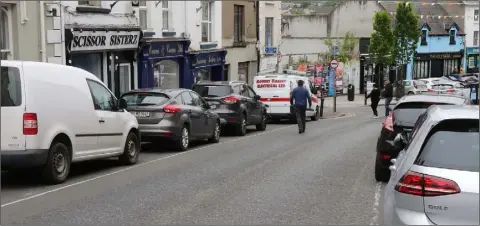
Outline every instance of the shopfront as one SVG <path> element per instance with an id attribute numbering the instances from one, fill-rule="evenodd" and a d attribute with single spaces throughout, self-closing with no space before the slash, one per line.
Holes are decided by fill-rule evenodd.
<path id="1" fill-rule="evenodd" d="M 189 53 L 190 71 L 190 75 L 191 81 L 185 83 L 186 88 L 190 88 L 198 81 L 221 81 L 225 80 L 224 69 L 225 63 L 225 59 L 227 52 L 224 50 L 216 50 L 212 51 L 205 51 L 191 52 Z"/>
<path id="2" fill-rule="evenodd" d="M 186 39 L 173 39 L 167 40 L 155 38 L 147 38 L 142 41 L 142 50 L 139 56 L 139 87 L 144 88 L 158 87 L 161 88 L 185 88 L 185 81 L 188 85 L 189 78 L 186 78 L 189 71 L 189 67 L 187 53 L 190 43 L 190 41 Z"/>
<path id="3" fill-rule="evenodd" d="M 480 58 L 480 48 L 478 47 L 467 47 L 466 50 L 466 72 L 469 73 L 477 73 L 479 72 Z"/>
<path id="4" fill-rule="evenodd" d="M 419 54 L 417 53 L 414 57 L 414 62 L 412 71 L 413 79 L 417 79 L 435 77 L 440 77 L 452 74 L 459 73 L 461 66 L 462 68 L 463 49 L 462 51 L 451 53 L 433 53 Z"/>
<path id="5" fill-rule="evenodd" d="M 142 35 L 139 28 L 123 28 L 119 29 L 105 28 L 73 28 L 71 29 L 65 29 L 66 51 L 66 61 L 67 65 L 81 68 L 95 75 L 107 85 L 117 97 L 123 93 L 138 87 L 136 56 L 138 51 L 139 41 Z"/>

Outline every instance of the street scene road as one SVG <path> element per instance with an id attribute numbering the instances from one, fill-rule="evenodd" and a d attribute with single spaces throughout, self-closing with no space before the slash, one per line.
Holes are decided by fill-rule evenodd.
<path id="1" fill-rule="evenodd" d="M 27 173 L 2 173 L 2 207 L 1 219 L 3 225 L 20 224 L 37 224 L 60 225 L 83 224 L 155 225 L 170 224 L 380 224 L 382 184 L 375 181 L 373 174 L 376 141 L 383 118 L 371 119 L 371 109 L 361 106 L 350 106 L 339 104 L 338 112 L 348 113 L 343 117 L 307 122 L 306 134 L 298 134 L 296 126 L 288 123 L 270 124 L 265 132 L 249 131 L 246 137 L 226 136 L 217 144 L 199 144 L 184 152 L 170 152 L 163 150 L 143 150 L 137 164 L 129 167 L 121 166 L 113 160 L 103 160 L 73 165 L 69 180 L 63 184 L 51 186 L 44 185 L 34 176 Z M 325 111 L 333 111 L 326 105 Z"/>

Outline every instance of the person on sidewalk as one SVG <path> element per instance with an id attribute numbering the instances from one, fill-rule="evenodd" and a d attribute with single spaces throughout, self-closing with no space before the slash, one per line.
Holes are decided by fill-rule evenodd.
<path id="1" fill-rule="evenodd" d="M 379 89 L 377 84 L 375 84 L 373 85 L 373 89 L 370 93 L 366 98 L 366 99 L 370 98 L 371 100 L 371 107 L 374 115 L 373 118 L 378 118 L 378 114 L 377 110 L 378 104 L 380 100 L 381 93 Z"/>
<path id="2" fill-rule="evenodd" d="M 391 102 L 393 97 L 393 86 L 390 81 L 386 81 L 385 84 L 385 90 L 383 95 L 385 99 L 385 116 L 388 116 L 391 110 L 390 105 Z"/>
<path id="3" fill-rule="evenodd" d="M 311 108 L 312 104 L 312 101 L 308 91 L 303 85 L 304 85 L 304 81 L 302 80 L 298 80 L 297 83 L 298 87 L 294 88 L 291 94 L 290 101 L 291 107 L 293 107 L 295 111 L 299 132 L 300 133 L 304 133 L 306 128 L 306 119 L 307 101 L 308 103 L 308 108 Z"/>

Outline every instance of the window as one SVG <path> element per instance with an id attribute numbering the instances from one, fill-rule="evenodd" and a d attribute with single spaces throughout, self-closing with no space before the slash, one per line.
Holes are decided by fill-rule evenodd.
<path id="1" fill-rule="evenodd" d="M 414 79 L 429 78 L 430 68 L 430 61 L 414 61 L 413 76 Z"/>
<path id="2" fill-rule="evenodd" d="M 71 66 L 83 69 L 93 74 L 102 81 L 102 60 L 103 56 L 102 53 L 76 53 L 71 55 Z"/>
<path id="3" fill-rule="evenodd" d="M 183 103 L 182 97 L 181 96 L 183 95 L 179 94 L 181 95 L 178 95 L 174 98 L 173 99 L 171 102 L 171 104 L 178 105 L 182 105 Z"/>
<path id="4" fill-rule="evenodd" d="M 422 30 L 421 39 L 421 45 L 427 45 L 427 30 Z"/>
<path id="5" fill-rule="evenodd" d="M 201 96 L 197 96 L 199 95 L 193 92 L 187 92 L 192 96 L 193 102 L 193 104 L 194 102 L 196 106 L 200 107 L 204 107 L 206 105 L 200 97 Z"/>
<path id="6" fill-rule="evenodd" d="M 140 106 L 157 105 L 161 105 L 165 103 L 170 99 L 167 95 L 158 93 L 128 93 L 124 95 L 123 94 L 122 99 L 126 100 L 128 106 Z"/>
<path id="7" fill-rule="evenodd" d="M 193 98 L 192 97 L 189 93 L 190 92 L 186 91 L 181 94 L 183 100 L 183 104 L 186 105 L 192 106 L 196 106 L 196 105 Z"/>
<path id="8" fill-rule="evenodd" d="M 443 76 L 446 76 L 452 74 L 458 73 L 458 69 L 459 67 L 458 63 L 458 59 L 451 59 L 447 60 L 444 60 L 443 63 L 443 68 L 444 66 L 443 72 Z"/>
<path id="9" fill-rule="evenodd" d="M 212 42 L 212 5 L 213 3 L 209 1 L 202 1 L 202 14 L 201 31 L 202 37 L 201 41 L 204 42 Z"/>
<path id="10" fill-rule="evenodd" d="M 474 31 L 473 40 L 473 44 L 474 46 L 478 46 L 479 42 L 478 43 L 479 39 L 479 31 Z"/>
<path id="11" fill-rule="evenodd" d="M 78 5 L 84 6 L 88 6 L 101 7 L 101 1 L 78 1 Z"/>
<path id="12" fill-rule="evenodd" d="M 238 76 L 240 81 L 243 81 L 248 82 L 248 74 L 249 62 L 242 62 L 238 63 Z"/>
<path id="13" fill-rule="evenodd" d="M 210 68 L 204 68 L 197 70 L 197 74 L 196 81 L 209 81 L 211 80 L 212 68 L 208 67 Z"/>
<path id="14" fill-rule="evenodd" d="M 246 97 L 249 97 L 249 95 L 247 86 L 243 85 L 241 87 L 240 85 L 240 90 L 239 94 Z"/>
<path id="15" fill-rule="evenodd" d="M 247 87 L 248 95 L 250 98 L 254 98 L 256 94 L 255 93 L 252 89 L 251 87 L 247 86 L 245 87 Z"/>
<path id="16" fill-rule="evenodd" d="M 235 85 L 237 86 L 232 87 L 234 93 L 238 95 L 240 95 L 241 90 L 241 86 L 239 85 Z"/>
<path id="17" fill-rule="evenodd" d="M 479 11 L 480 10 L 476 9 L 474 11 L 474 21 L 478 21 L 479 19 Z"/>
<path id="18" fill-rule="evenodd" d="M 269 17 L 265 18 L 265 47 L 272 47 L 274 46 L 273 39 L 273 19 L 272 17 Z"/>
<path id="19" fill-rule="evenodd" d="M 179 88 L 179 66 L 177 62 L 172 60 L 160 60 L 162 61 L 157 61 L 154 65 L 154 87 L 167 88 Z"/>
<path id="20" fill-rule="evenodd" d="M 224 70 L 223 68 L 224 72 L 224 81 L 229 81 L 229 66 L 231 65 L 227 64 L 225 65 L 224 66 Z"/>
<path id="21" fill-rule="evenodd" d="M 162 30 L 165 30 L 170 31 L 170 27 L 169 14 L 169 2 L 167 1 L 162 1 L 162 24 L 163 22 L 162 28 L 163 26 Z"/>
<path id="22" fill-rule="evenodd" d="M 204 97 L 222 97 L 230 95 L 232 92 L 230 86 L 223 86 L 205 85 L 195 85 L 193 88 L 193 90 L 201 96 Z"/>
<path id="23" fill-rule="evenodd" d="M 147 11 L 148 10 L 146 4 L 146 0 L 140 0 L 139 3 L 139 26 L 144 30 L 146 30 L 148 28 Z"/>
<path id="24" fill-rule="evenodd" d="M 8 67 L 1 67 L 1 107 L 7 107 L 20 106 L 22 102 L 22 98 L 21 83 L 20 74 L 18 68 Z"/>
<path id="25" fill-rule="evenodd" d="M 456 34 L 455 30 L 450 30 L 450 44 L 456 44 L 455 39 L 455 32 Z"/>
<path id="26" fill-rule="evenodd" d="M 0 46 L 1 56 L 0 60 L 4 60 L 11 59 L 12 57 L 12 48 L 11 50 L 12 44 L 12 24 L 11 11 L 11 7 L 6 5 L 1 5 L 0 12 Z"/>
<path id="27" fill-rule="evenodd" d="M 87 80 L 87 82 L 89 86 L 91 91 L 95 109 L 96 110 L 112 111 L 114 108 L 115 97 L 112 95 L 110 91 L 101 84 L 95 81 L 91 80 Z"/>
<path id="28" fill-rule="evenodd" d="M 244 42 L 245 23 L 244 10 L 244 6 L 240 5 L 234 5 L 234 42 L 236 43 L 240 42 Z"/>

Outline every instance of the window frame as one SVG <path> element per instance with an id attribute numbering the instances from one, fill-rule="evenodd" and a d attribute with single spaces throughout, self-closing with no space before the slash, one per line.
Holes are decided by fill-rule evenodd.
<path id="1" fill-rule="evenodd" d="M 201 17 L 201 43 L 208 43 L 213 42 L 212 21 L 212 9 L 213 1 L 201 1 L 202 14 Z M 203 25 L 206 24 L 207 24 L 207 36 L 206 40 L 204 40 L 203 33 L 204 33 L 203 29 Z M 207 20 L 204 20 L 204 19 L 203 15 L 205 10 L 207 10 Z M 204 9 L 206 5 L 208 9 Z"/>
<path id="2" fill-rule="evenodd" d="M 274 28 L 274 17 L 265 17 L 265 47 L 272 47 L 276 46 L 274 44 L 273 32 Z M 269 25 L 268 21 L 272 22 Z"/>
<path id="3" fill-rule="evenodd" d="M 105 86 L 99 82 L 92 79 L 86 78 L 87 84 L 89 88 L 94 106 L 94 110 L 99 111 L 105 111 L 114 112 L 118 110 L 115 107 L 116 104 L 118 100 L 117 99 L 113 93 Z M 93 83 L 97 84 L 105 89 L 110 95 L 113 101 L 113 104 L 109 110 L 107 109 L 102 109 L 100 104 L 96 102 L 95 96 L 92 89 L 91 85 L 89 84 Z M 99 108 L 97 110 L 97 106 L 98 104 Z"/>
<path id="4" fill-rule="evenodd" d="M 150 24 L 149 25 L 148 7 L 148 1 L 144 0 L 139 0 L 138 9 L 138 17 L 139 25 L 142 30 L 146 30 L 148 29 Z M 145 23 L 146 24 L 142 25 L 141 13 L 144 12 L 145 18 Z"/>
<path id="5" fill-rule="evenodd" d="M 0 3 L 0 10 L 7 15 L 7 23 L 6 21 L 7 27 L 8 26 L 6 30 L 5 30 L 7 34 L 6 47 L 8 48 L 4 49 L 0 49 L 0 59 L 3 60 L 13 60 L 14 58 L 13 43 L 13 31 L 12 12 L 12 8 L 13 4 Z M 5 53 L 6 58 L 3 58 L 3 57 Z"/>
<path id="6" fill-rule="evenodd" d="M 473 38 L 473 44 L 474 46 L 478 46 L 479 42 L 479 31 L 474 31 Z"/>
<path id="7" fill-rule="evenodd" d="M 474 9 L 474 21 L 477 22 L 479 21 L 479 9 Z"/>
<path id="8" fill-rule="evenodd" d="M 162 1 L 161 5 L 162 19 L 162 31 L 170 31 L 171 29 L 171 14 L 170 5 L 171 7 L 170 1 Z M 165 28 L 164 14 L 165 12 L 167 15 L 166 27 Z M 165 8 L 164 6 L 164 2 L 165 3 L 167 4 Z"/>
<path id="9" fill-rule="evenodd" d="M 234 43 L 241 43 L 245 42 L 245 6 L 243 5 L 236 5 L 235 3 L 234 8 L 234 39 Z"/>
<path id="10" fill-rule="evenodd" d="M 422 29 L 421 38 L 421 44 L 422 46 L 427 45 L 428 45 L 427 39 L 428 33 L 428 31 L 424 29 L 423 31 Z"/>
<path id="11" fill-rule="evenodd" d="M 449 31 L 449 35 L 450 41 L 449 39 L 449 44 L 452 45 L 456 44 L 455 38 L 456 34 L 456 30 L 453 30 L 453 29 Z"/>

